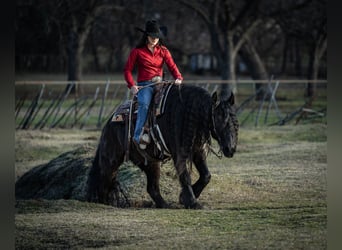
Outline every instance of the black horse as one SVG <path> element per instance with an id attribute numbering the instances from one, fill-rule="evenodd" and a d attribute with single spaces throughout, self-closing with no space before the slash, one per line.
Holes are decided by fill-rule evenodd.
<path id="1" fill-rule="evenodd" d="M 186 84 L 178 86 L 172 86 L 167 99 L 164 113 L 155 119 L 160 128 L 166 145 L 170 152 L 182 189 L 178 200 L 187 208 L 198 208 L 202 206 L 196 201 L 202 191 L 209 182 L 211 177 L 206 161 L 212 136 L 219 143 L 220 149 L 226 157 L 233 157 L 236 150 L 238 135 L 238 122 L 236 117 L 233 92 L 229 97 L 219 100 L 216 92 L 211 96 L 204 88 Z M 124 122 L 113 122 L 110 118 L 103 129 L 92 167 L 89 174 L 88 191 L 88 201 L 110 204 L 114 201 L 113 197 L 118 197 L 119 193 L 118 182 L 116 178 L 119 166 L 123 163 L 125 155 L 125 146 L 128 141 Z M 167 204 L 160 194 L 159 184 L 161 163 L 164 159 L 156 156 L 156 144 L 152 141 L 145 150 L 146 154 L 141 154 L 134 144 L 130 143 L 129 159 L 144 171 L 147 177 L 147 191 L 158 208 L 167 208 Z M 187 161 L 192 161 L 199 173 L 199 179 L 192 185 L 189 171 L 186 165 Z"/>

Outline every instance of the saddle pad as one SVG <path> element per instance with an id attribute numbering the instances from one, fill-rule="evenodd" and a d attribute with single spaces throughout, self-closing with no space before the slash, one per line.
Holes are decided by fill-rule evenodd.
<path id="1" fill-rule="evenodd" d="M 111 121 L 114 122 L 120 122 L 125 121 L 126 117 L 130 116 L 129 115 L 131 103 L 131 100 L 126 100 L 125 102 L 119 105 L 117 109 L 113 113 Z"/>

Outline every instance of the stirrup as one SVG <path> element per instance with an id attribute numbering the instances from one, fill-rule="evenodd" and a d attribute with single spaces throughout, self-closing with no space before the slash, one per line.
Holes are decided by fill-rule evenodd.
<path id="1" fill-rule="evenodd" d="M 134 139 L 133 138 L 133 142 L 136 147 L 142 149 L 142 150 L 146 149 L 147 145 L 146 147 L 146 144 L 139 143 Z"/>
<path id="2" fill-rule="evenodd" d="M 150 143 L 151 141 L 150 136 L 146 133 L 145 133 L 141 135 L 140 138 L 140 144 L 144 144 L 146 145 Z"/>

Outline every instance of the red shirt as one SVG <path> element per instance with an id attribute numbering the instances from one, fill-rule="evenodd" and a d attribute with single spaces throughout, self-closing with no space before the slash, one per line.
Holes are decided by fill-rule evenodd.
<path id="1" fill-rule="evenodd" d="M 171 73 L 175 79 L 183 79 L 182 76 L 173 60 L 173 59 L 169 51 L 165 46 L 156 45 L 153 53 L 145 46 L 141 48 L 134 48 L 131 52 L 126 63 L 124 70 L 124 76 L 127 83 L 128 88 L 131 88 L 135 83 L 133 78 L 132 71 L 136 65 L 138 71 L 137 74 L 137 82 L 147 81 L 151 80 L 155 76 L 163 76 L 163 64 L 165 63 Z"/>

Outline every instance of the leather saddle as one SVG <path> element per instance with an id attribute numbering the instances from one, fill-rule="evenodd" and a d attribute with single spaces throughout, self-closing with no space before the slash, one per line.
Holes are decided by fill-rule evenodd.
<path id="1" fill-rule="evenodd" d="M 156 118 L 160 116 L 164 113 L 166 101 L 170 90 L 173 84 L 161 84 L 155 86 L 154 91 L 147 118 L 143 129 L 145 134 L 146 132 L 152 139 L 156 148 L 154 154 L 152 158 L 154 159 L 163 160 L 167 159 L 171 156 L 170 152 L 165 143 L 160 128 L 156 122 Z M 128 126 L 131 126 L 131 136 L 133 136 L 137 114 L 138 105 L 137 98 L 135 97 L 131 100 L 127 100 L 120 104 L 114 112 L 111 118 L 111 122 L 119 122 L 124 123 Z M 145 158 L 149 159 L 150 157 L 144 150 L 138 149 L 138 150 Z M 127 128 L 126 131 L 130 131 Z"/>
<path id="2" fill-rule="evenodd" d="M 160 85 L 156 85 L 154 89 L 154 92 L 152 100 L 150 107 L 150 111 L 151 109 L 155 112 L 152 113 L 157 117 L 163 114 L 165 109 L 166 99 L 167 101 L 168 94 L 172 86 L 172 84 L 164 84 Z M 136 118 L 137 111 L 138 107 L 138 105 L 136 97 L 134 97 L 133 100 L 129 100 L 124 101 L 122 104 L 120 104 L 114 112 L 111 119 L 112 122 L 125 122 L 129 117 L 131 105 L 133 109 L 132 113 L 134 121 Z"/>

